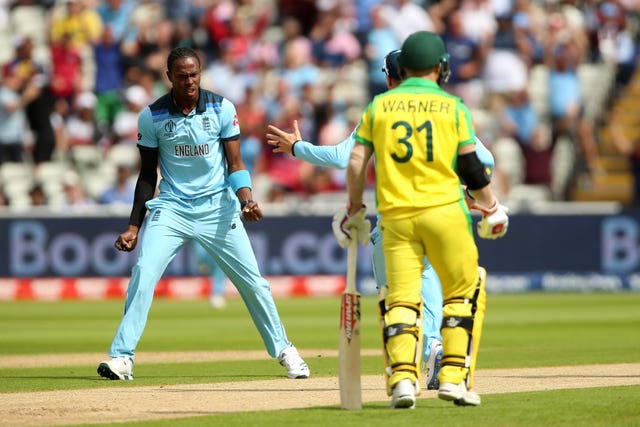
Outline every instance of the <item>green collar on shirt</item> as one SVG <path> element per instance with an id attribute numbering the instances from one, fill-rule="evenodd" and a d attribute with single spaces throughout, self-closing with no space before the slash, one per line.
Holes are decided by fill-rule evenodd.
<path id="1" fill-rule="evenodd" d="M 441 89 L 439 85 L 435 82 L 431 80 L 418 77 L 410 77 L 405 80 L 399 85 L 400 87 L 415 86 L 420 86 L 433 89 Z"/>

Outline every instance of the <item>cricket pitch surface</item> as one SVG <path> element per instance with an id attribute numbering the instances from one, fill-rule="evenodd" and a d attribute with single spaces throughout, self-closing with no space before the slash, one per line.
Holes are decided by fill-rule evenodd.
<path id="1" fill-rule="evenodd" d="M 260 411 L 340 405 L 338 377 L 314 377 L 310 378 L 301 380 L 282 379 L 196 384 L 181 384 L 158 386 L 108 387 L 107 379 L 103 388 L 32 392 L 0 393 L 0 426 L 17 426 L 30 427 L 168 419 L 236 412 Z M 476 372 L 475 389 L 480 395 L 487 394 L 630 385 L 640 385 L 640 363 L 591 365 L 506 369 L 480 369 Z M 252 360 L 268 358 L 265 351 L 240 352 L 137 353 L 137 363 L 220 361 L 237 359 Z M 87 354 L 25 356 L 0 356 L 0 369 L 6 367 L 96 365 L 106 356 Z M 388 401 L 383 375 L 362 376 L 362 402 Z M 337 357 L 337 350 L 300 350 L 301 356 L 312 361 L 314 357 Z M 418 400 L 436 398 L 436 392 L 423 390 Z M 363 355 L 376 355 L 381 351 L 363 350 Z"/>

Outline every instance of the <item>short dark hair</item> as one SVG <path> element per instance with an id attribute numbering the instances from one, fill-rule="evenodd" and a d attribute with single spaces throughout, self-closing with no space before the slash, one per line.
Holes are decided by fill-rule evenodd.
<path id="1" fill-rule="evenodd" d="M 172 49 L 168 56 L 167 61 L 167 67 L 168 71 L 171 71 L 173 66 L 176 61 L 181 59 L 193 57 L 198 61 L 198 64 L 200 64 L 200 60 L 199 56 L 195 50 L 191 48 L 187 47 L 178 47 L 173 49 Z"/>

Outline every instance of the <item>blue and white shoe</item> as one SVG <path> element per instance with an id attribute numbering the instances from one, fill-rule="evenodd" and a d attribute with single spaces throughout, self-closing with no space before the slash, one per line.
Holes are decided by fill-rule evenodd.
<path id="1" fill-rule="evenodd" d="M 278 358 L 279 363 L 287 370 L 287 377 L 291 379 L 307 379 L 310 375 L 310 371 L 308 366 L 304 360 L 300 356 L 297 350 L 294 346 L 290 346 L 281 352 Z"/>
<path id="2" fill-rule="evenodd" d="M 129 357 L 124 356 L 120 357 L 117 357 L 101 362 L 97 369 L 97 373 L 102 377 L 112 380 L 122 380 L 129 381 L 133 380 L 133 362 Z"/>
<path id="3" fill-rule="evenodd" d="M 441 342 L 437 340 L 433 340 L 428 359 L 424 361 L 422 366 L 426 379 L 426 386 L 428 390 L 437 390 L 439 387 L 439 382 L 438 375 L 442 365 L 443 349 Z"/>

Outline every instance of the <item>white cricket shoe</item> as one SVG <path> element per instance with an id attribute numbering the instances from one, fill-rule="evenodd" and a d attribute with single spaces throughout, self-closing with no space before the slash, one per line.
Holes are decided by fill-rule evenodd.
<path id="1" fill-rule="evenodd" d="M 133 380 L 133 362 L 129 357 L 124 356 L 118 357 L 100 363 L 97 369 L 97 373 L 102 377 L 112 380 Z"/>
<path id="2" fill-rule="evenodd" d="M 464 406 L 479 406 L 481 403 L 481 399 L 479 395 L 473 391 L 467 389 L 465 382 L 464 381 L 459 384 L 446 383 L 446 382 L 441 383 L 439 388 L 438 397 L 443 400 L 452 401 L 457 405 Z"/>
<path id="3" fill-rule="evenodd" d="M 395 409 L 398 408 L 403 408 L 414 409 L 416 400 L 416 386 L 408 379 L 404 379 L 397 383 L 393 389 L 392 392 L 390 407 Z"/>
<path id="4" fill-rule="evenodd" d="M 304 379 L 310 377 L 310 371 L 307 364 L 300 356 L 297 350 L 294 346 L 290 346 L 282 351 L 278 357 L 278 360 L 281 365 L 287 369 L 287 377 L 291 379 Z"/>
<path id="5" fill-rule="evenodd" d="M 224 297 L 220 295 L 213 295 L 209 297 L 209 302 L 212 308 L 217 309 L 224 309 L 226 306 L 226 301 Z"/>
<path id="6" fill-rule="evenodd" d="M 442 343 L 436 339 L 432 341 L 428 359 L 422 363 L 422 369 L 425 373 L 426 381 L 426 388 L 429 390 L 437 390 L 439 387 L 439 382 L 438 375 L 442 365 L 443 350 Z"/>

